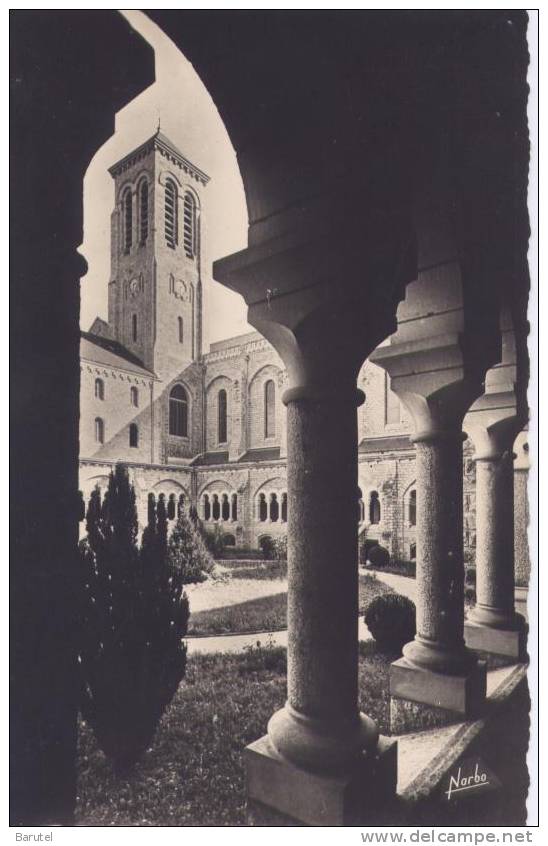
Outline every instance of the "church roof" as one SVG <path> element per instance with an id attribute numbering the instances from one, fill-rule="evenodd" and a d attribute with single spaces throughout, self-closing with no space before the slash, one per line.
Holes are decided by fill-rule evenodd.
<path id="1" fill-rule="evenodd" d="M 155 373 L 144 366 L 141 360 L 130 352 L 119 342 L 87 332 L 81 332 L 80 349 L 80 357 L 84 359 L 106 367 L 113 367 L 148 377 L 155 377 Z"/>
<path id="2" fill-rule="evenodd" d="M 268 447 L 266 448 L 257 448 L 248 450 L 245 454 L 238 459 L 239 462 L 249 462 L 272 461 L 279 460 L 280 456 L 280 447 Z"/>
<path id="3" fill-rule="evenodd" d="M 408 435 L 396 435 L 392 436 L 374 438 L 363 439 L 359 445 L 359 453 L 372 453 L 387 452 L 403 450 L 410 450 L 414 447 Z"/>
<path id="4" fill-rule="evenodd" d="M 229 462 L 229 451 L 223 451 L 221 452 L 208 452 L 202 453 L 192 460 L 191 464 L 197 466 L 210 466 L 224 464 Z"/>
<path id="5" fill-rule="evenodd" d="M 154 149 L 158 149 L 164 156 L 202 184 L 205 185 L 209 182 L 210 178 L 205 172 L 190 162 L 167 136 L 158 129 L 152 136 L 109 168 L 109 172 L 114 178 L 132 166 L 140 159 L 145 157 Z"/>

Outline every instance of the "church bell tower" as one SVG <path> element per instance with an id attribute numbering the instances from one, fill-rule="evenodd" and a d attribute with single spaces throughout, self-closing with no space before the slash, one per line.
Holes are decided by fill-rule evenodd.
<path id="1" fill-rule="evenodd" d="M 172 142 L 158 130 L 150 139 L 108 169 L 115 182 L 115 207 L 111 217 L 111 279 L 109 285 L 109 325 L 114 338 L 166 382 L 173 378 L 201 355 L 202 339 L 201 221 L 202 193 L 210 178 L 187 160 Z"/>

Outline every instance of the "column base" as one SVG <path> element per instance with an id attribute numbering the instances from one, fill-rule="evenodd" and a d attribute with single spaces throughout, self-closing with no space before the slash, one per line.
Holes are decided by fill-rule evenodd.
<path id="1" fill-rule="evenodd" d="M 391 730 L 395 734 L 421 730 L 427 728 L 441 726 L 478 717 L 483 712 L 486 696 L 486 661 L 477 661 L 465 673 L 449 675 L 422 669 L 401 658 L 390 666 Z"/>
<path id="2" fill-rule="evenodd" d="M 468 618 L 464 624 L 464 634 L 466 645 L 470 648 L 508 657 L 520 661 L 526 660 L 527 656 L 526 646 L 527 642 L 527 633 L 525 624 L 517 629 L 494 628 L 480 624 Z"/>
<path id="3" fill-rule="evenodd" d="M 396 795 L 397 765 L 397 741 L 380 736 L 376 749 L 366 755 L 362 755 L 352 767 L 336 774 L 318 773 L 302 769 L 281 758 L 266 735 L 247 747 L 244 752 L 248 803 L 248 822 L 252 825 L 282 825 L 339 826 L 364 824 L 378 819 L 383 806 Z"/>

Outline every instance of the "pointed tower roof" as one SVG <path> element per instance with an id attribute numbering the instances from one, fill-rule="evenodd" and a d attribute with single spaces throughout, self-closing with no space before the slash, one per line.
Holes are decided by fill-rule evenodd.
<path id="1" fill-rule="evenodd" d="M 114 177 L 118 176 L 137 162 L 148 155 L 152 150 L 156 150 L 173 164 L 205 186 L 209 182 L 210 178 L 207 174 L 188 160 L 171 140 L 158 128 L 155 134 L 109 168 L 109 173 Z"/>

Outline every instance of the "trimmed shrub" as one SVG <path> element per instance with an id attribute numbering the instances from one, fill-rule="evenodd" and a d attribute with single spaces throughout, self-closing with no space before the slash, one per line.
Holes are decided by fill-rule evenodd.
<path id="1" fill-rule="evenodd" d="M 375 569 L 382 569 L 390 564 L 390 556 L 388 550 L 377 544 L 370 548 L 367 556 L 370 563 Z"/>
<path id="2" fill-rule="evenodd" d="M 203 582 L 214 569 L 214 561 L 202 538 L 190 517 L 182 507 L 179 512 L 179 516 L 170 535 L 167 546 L 167 554 L 169 563 L 173 570 L 180 576 L 183 584 Z"/>
<path id="3" fill-rule="evenodd" d="M 225 553 L 224 534 L 220 525 L 216 523 L 213 527 L 213 531 L 210 531 L 204 528 L 202 523 L 200 528 L 201 534 L 207 548 L 214 559 L 218 559 L 223 558 Z"/>
<path id="4" fill-rule="evenodd" d="M 465 585 L 472 586 L 476 586 L 476 570 L 475 566 L 470 566 L 465 568 Z"/>
<path id="5" fill-rule="evenodd" d="M 476 590 L 474 586 L 469 585 L 464 588 L 464 598 L 466 606 L 470 606 L 475 605 L 476 601 Z"/>
<path id="6" fill-rule="evenodd" d="M 100 748 L 113 761 L 116 772 L 122 774 L 130 770 L 150 745 L 161 717 L 177 689 L 186 669 L 186 649 L 182 640 L 187 630 L 189 611 L 181 574 L 174 571 L 167 559 L 164 529 L 166 505 L 159 503 L 156 509 L 149 500 L 149 524 L 145 530 L 141 550 L 137 546 L 138 529 L 134 490 L 125 467 L 118 463 L 109 478 L 108 489 L 102 503 L 99 488 L 94 491 L 89 503 L 86 521 L 87 537 L 80 545 L 80 561 L 79 574 L 81 599 L 78 659 L 81 682 L 81 712 L 92 728 Z"/>
<path id="7" fill-rule="evenodd" d="M 279 562 L 287 562 L 287 535 L 282 535 L 274 540 L 273 558 Z"/>
<path id="8" fill-rule="evenodd" d="M 273 540 L 269 535 L 265 535 L 259 538 L 259 545 L 264 559 L 269 560 L 274 557 L 275 545 Z"/>
<path id="9" fill-rule="evenodd" d="M 380 651 L 390 653 L 400 653 L 403 646 L 414 638 L 416 631 L 416 612 L 415 605 L 408 597 L 395 593 L 387 593 L 372 600 L 365 611 L 364 620 Z"/>
<path id="10" fill-rule="evenodd" d="M 379 545 L 377 540 L 367 538 L 363 539 L 360 538 L 359 543 L 359 558 L 361 566 L 367 566 L 368 563 L 369 551 L 373 548 Z"/>

